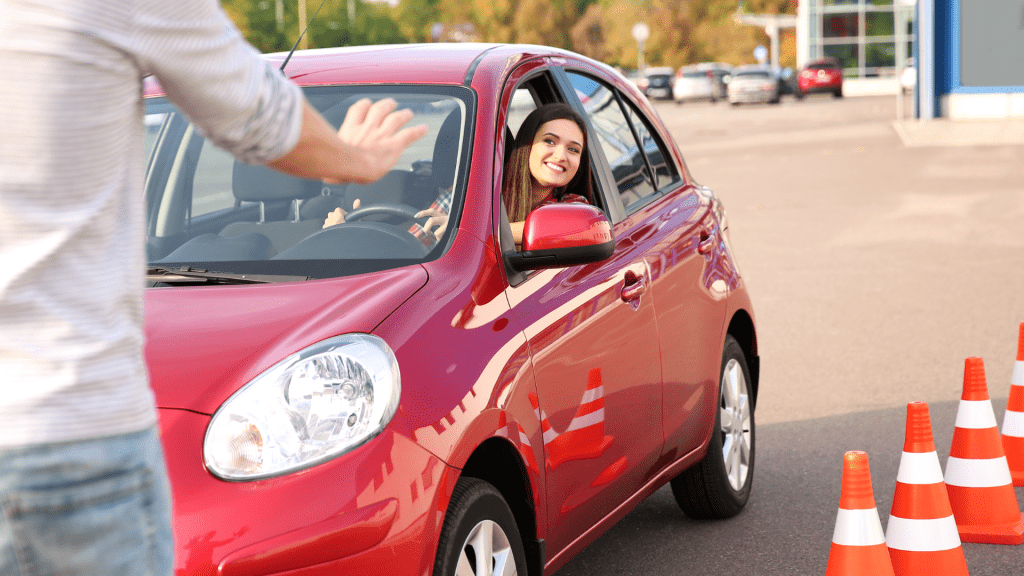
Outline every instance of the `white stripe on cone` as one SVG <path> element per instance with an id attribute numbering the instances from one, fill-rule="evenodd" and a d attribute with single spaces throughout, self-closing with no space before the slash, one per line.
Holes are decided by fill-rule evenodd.
<path id="1" fill-rule="evenodd" d="M 990 400 L 973 401 L 961 400 L 956 417 L 955 427 L 969 429 L 981 429 L 996 428 L 997 424 L 992 405 Z"/>
<path id="2" fill-rule="evenodd" d="M 904 484 L 935 484 L 943 481 L 943 474 L 936 451 L 924 453 L 903 452 L 898 472 L 897 481 Z"/>
<path id="3" fill-rule="evenodd" d="M 1004 414 L 1004 418 L 1002 432 L 1003 436 L 1018 437 L 1024 438 L 1024 413 L 1013 411 L 1006 411 Z"/>
<path id="4" fill-rule="evenodd" d="M 997 458 L 985 459 L 963 459 L 952 456 L 948 458 L 944 482 L 948 485 L 973 488 L 998 487 L 1012 484 L 1012 479 L 1005 456 Z"/>
<path id="5" fill-rule="evenodd" d="M 944 551 L 962 546 L 959 536 L 954 515 L 943 518 L 935 519 L 907 519 L 894 516 L 889 517 L 886 533 L 886 540 L 889 548 L 914 552 Z"/>
<path id="6" fill-rule="evenodd" d="M 604 422 L 604 407 L 588 414 L 576 417 L 572 420 L 566 432 L 572 431 L 584 428 Z"/>
<path id="7" fill-rule="evenodd" d="M 852 546 L 869 546 L 885 544 L 885 536 L 882 530 L 877 508 L 851 510 L 839 508 L 832 542 L 839 545 Z"/>
<path id="8" fill-rule="evenodd" d="M 1024 361 L 1017 360 L 1015 364 L 1011 379 L 1011 382 L 1013 385 L 1024 386 Z"/>

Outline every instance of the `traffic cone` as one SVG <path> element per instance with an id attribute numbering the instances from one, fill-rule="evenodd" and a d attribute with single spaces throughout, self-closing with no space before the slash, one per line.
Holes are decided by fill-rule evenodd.
<path id="1" fill-rule="evenodd" d="M 1020 511 L 987 387 L 982 358 L 966 358 L 963 391 L 958 410 L 952 444 L 944 478 L 961 540 L 967 542 L 1016 545 L 1024 543 L 1024 516 Z"/>
<path id="2" fill-rule="evenodd" d="M 844 454 L 840 502 L 825 576 L 895 576 L 873 494 L 868 457 L 867 453 L 859 451 L 849 451 Z"/>
<path id="3" fill-rule="evenodd" d="M 1012 375 L 1009 399 L 1004 416 L 1002 430 L 1002 442 L 1014 486 L 1024 486 L 1024 323 L 1020 323 L 1017 357 Z"/>
<path id="4" fill-rule="evenodd" d="M 944 576 L 960 576 L 969 574 L 947 492 L 933 438 L 928 405 L 923 402 L 908 403 L 905 442 L 900 463 L 893 502 L 886 530 L 886 540 L 895 576 L 914 576 L 924 574 L 938 574 Z"/>

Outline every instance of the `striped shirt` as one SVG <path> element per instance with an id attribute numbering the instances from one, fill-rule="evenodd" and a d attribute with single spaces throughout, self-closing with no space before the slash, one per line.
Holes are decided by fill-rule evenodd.
<path id="1" fill-rule="evenodd" d="M 301 93 L 246 43 L 215 0 L 0 0 L 0 393 L 0 447 L 75 440 L 132 432 L 151 426 L 156 420 L 143 352 L 144 247 L 142 77 L 154 74 L 169 97 L 211 140 L 249 163 L 278 159 L 296 145 L 301 127 Z"/>

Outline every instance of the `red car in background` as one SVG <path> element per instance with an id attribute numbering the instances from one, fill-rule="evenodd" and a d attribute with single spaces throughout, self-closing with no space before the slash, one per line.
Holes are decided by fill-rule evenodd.
<path id="1" fill-rule="evenodd" d="M 795 96 L 799 99 L 808 94 L 819 93 L 830 93 L 836 98 L 842 97 L 843 71 L 836 60 L 832 58 L 825 58 L 806 62 L 797 77 L 797 89 Z"/>
<path id="2" fill-rule="evenodd" d="M 550 574 L 659 487 L 669 482 L 683 512 L 702 519 L 739 514 L 750 496 L 754 466 L 754 410 L 760 364 L 751 301 L 731 253 L 725 209 L 711 190 L 695 183 L 670 135 L 639 90 L 610 67 L 569 52 L 537 46 L 430 44 L 298 51 L 285 69 L 327 120 L 338 126 L 350 105 L 361 98 L 393 98 L 430 129 L 383 179 L 371 185 L 327 185 L 239 163 L 206 140 L 152 83 L 146 89 L 149 290 L 146 297 L 147 357 L 174 494 L 175 571 L 178 576 Z M 595 195 L 590 205 L 546 205 L 532 212 L 517 251 L 500 192 L 506 153 L 527 109 L 558 100 L 585 116 Z M 451 190 L 448 230 L 429 245 L 408 232 L 415 213 Z M 350 211 L 346 223 L 322 229 L 325 215 L 338 206 Z"/>

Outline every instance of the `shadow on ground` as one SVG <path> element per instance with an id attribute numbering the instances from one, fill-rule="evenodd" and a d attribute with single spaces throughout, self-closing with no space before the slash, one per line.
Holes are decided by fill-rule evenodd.
<path id="1" fill-rule="evenodd" d="M 576 576 L 716 574 L 745 575 L 824 575 L 840 496 L 842 457 L 846 450 L 863 450 L 869 453 L 874 493 L 883 528 L 887 525 L 904 438 L 906 407 L 760 426 L 757 430 L 756 470 L 751 501 L 741 515 L 726 521 L 698 522 L 681 515 L 667 486 L 652 495 L 604 535 L 557 572 L 557 576 Z M 998 576 L 1024 573 L 1024 546 L 962 544 L 971 576 Z M 945 466 L 953 433 L 958 402 L 930 403 L 933 433 L 941 465 Z M 993 399 L 997 420 L 1000 424 L 1007 399 Z M 1024 488 L 1016 488 L 1018 502 L 1024 502 Z"/>

